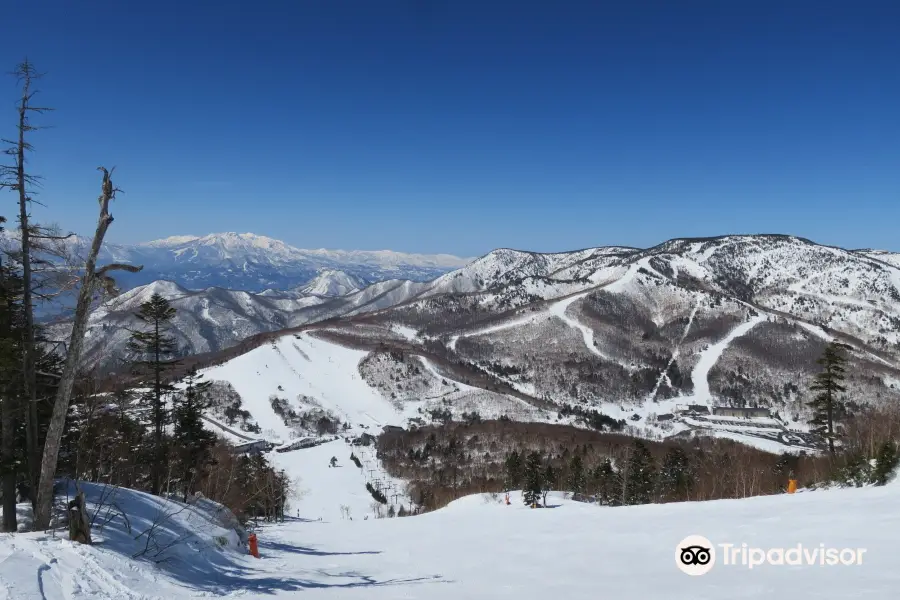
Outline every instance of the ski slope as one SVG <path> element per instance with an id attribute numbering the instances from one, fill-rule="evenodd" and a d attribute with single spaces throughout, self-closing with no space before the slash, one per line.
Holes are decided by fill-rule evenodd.
<path id="1" fill-rule="evenodd" d="M 574 318 L 567 315 L 567 310 L 573 303 L 582 299 L 591 293 L 591 290 L 562 300 L 553 304 L 549 309 L 550 314 L 560 319 L 570 327 L 581 332 L 585 345 L 590 352 L 599 357 L 605 360 L 611 360 L 608 356 L 601 352 L 594 344 L 594 331 Z"/>
<path id="2" fill-rule="evenodd" d="M 681 399 L 686 403 L 712 405 L 713 398 L 710 391 L 708 379 L 709 373 L 718 361 L 722 354 L 735 339 L 748 333 L 753 327 L 766 320 L 766 315 L 758 315 L 736 327 L 724 338 L 718 342 L 710 345 L 700 353 L 700 357 L 691 374 L 694 392 L 691 396 Z"/>
<path id="3" fill-rule="evenodd" d="M 230 382 L 242 398 L 243 407 L 251 413 L 266 435 L 288 441 L 293 433 L 271 406 L 270 396 L 275 395 L 298 407 L 298 396 L 307 396 L 355 428 L 370 427 L 379 431 L 382 426 L 390 424 L 400 425 L 403 421 L 402 414 L 364 381 L 358 371 L 359 362 L 367 353 L 322 340 L 305 333 L 286 335 L 269 344 L 258 347 L 223 364 L 202 371 L 206 380 L 224 380 Z"/>
<path id="4" fill-rule="evenodd" d="M 537 313 L 525 317 L 504 322 L 483 329 L 452 336 L 448 344 L 448 348 L 455 352 L 458 340 L 462 337 L 472 337 L 484 335 L 503 330 L 520 326 L 533 321 L 540 317 L 542 313 Z"/>
<path id="5" fill-rule="evenodd" d="M 279 468 L 284 470 L 292 479 L 299 494 L 291 500 L 291 515 L 313 520 L 338 521 L 348 517 L 355 520 L 375 518 L 375 501 L 366 488 L 366 483 L 371 483 L 376 488 L 382 490 L 397 510 L 402 505 L 409 508 L 410 503 L 405 491 L 405 483 L 390 477 L 383 471 L 371 448 L 353 446 L 341 439 L 314 447 L 281 453 L 274 451 L 266 456 Z M 350 459 L 351 452 L 361 460 L 363 468 L 358 468 Z M 329 467 L 331 457 L 337 458 L 337 467 Z"/>
<path id="6" fill-rule="evenodd" d="M 0 600 L 177 600 L 211 596 L 249 600 L 305 599 L 520 600 L 627 598 L 646 600 L 769 600 L 776 597 L 890 600 L 900 587 L 900 572 L 896 568 L 896 540 L 900 532 L 900 486 L 894 483 L 885 487 L 811 492 L 737 500 L 612 508 L 576 503 L 552 493 L 548 509 L 526 509 L 515 492 L 510 507 L 488 495 L 468 496 L 434 513 L 408 518 L 373 520 L 318 520 L 316 515 L 258 529 L 261 559 L 243 554 L 234 534 L 200 514 L 193 520 L 176 519 L 170 535 L 195 534 L 187 543 L 175 547 L 173 560 L 157 563 L 128 557 L 136 546 L 117 519 L 109 525 L 99 545 L 87 548 L 42 534 L 0 534 Z M 818 547 L 864 549 L 862 565 L 724 565 L 719 543 L 762 548 Z M 676 547 L 688 535 L 703 535 L 716 546 L 716 565 L 704 576 L 687 576 L 676 567 Z M 125 509 L 140 525 L 153 515 L 153 500 L 133 491 L 119 497 Z M 316 480 L 325 496 L 328 481 Z M 218 548 L 215 537 L 224 536 L 225 544 Z"/>

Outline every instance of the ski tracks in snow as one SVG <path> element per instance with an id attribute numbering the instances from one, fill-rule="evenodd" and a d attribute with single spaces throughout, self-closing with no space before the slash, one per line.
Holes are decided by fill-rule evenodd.
<path id="1" fill-rule="evenodd" d="M 594 339 L 594 333 L 592 329 L 566 314 L 568 309 L 573 303 L 582 299 L 594 291 L 590 290 L 570 297 L 555 303 L 550 307 L 548 311 L 551 315 L 559 318 L 570 327 L 581 332 L 585 345 L 590 352 L 607 361 L 611 361 L 611 358 L 604 354 L 595 346 Z"/>
<path id="2" fill-rule="evenodd" d="M 665 368 L 660 375 L 653 389 L 647 399 L 651 401 L 655 398 L 659 388 L 664 379 L 671 388 L 671 382 L 668 377 L 668 372 L 671 366 L 680 354 L 680 348 L 687 336 L 693 323 L 693 321 L 700 307 L 701 300 L 698 296 L 694 307 L 691 312 L 688 321 L 681 337 L 673 350 L 672 355 Z"/>
<path id="3" fill-rule="evenodd" d="M 455 352 L 457 341 L 462 337 L 472 337 L 484 335 L 525 324 L 539 317 L 542 313 L 528 315 L 527 317 L 503 323 L 472 332 L 453 336 L 448 343 L 448 348 Z"/>

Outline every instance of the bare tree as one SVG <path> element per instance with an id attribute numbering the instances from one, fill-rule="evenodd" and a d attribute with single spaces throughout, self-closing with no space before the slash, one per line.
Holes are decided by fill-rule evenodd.
<path id="1" fill-rule="evenodd" d="M 17 140 L 3 140 L 9 146 L 5 153 L 12 158 L 12 164 L 0 166 L 0 185 L 17 193 L 18 199 L 23 287 L 23 303 L 25 326 L 22 357 L 23 363 L 22 378 L 25 403 L 26 447 L 29 481 L 34 503 L 33 491 L 37 482 L 39 456 L 36 388 L 35 345 L 32 288 L 32 252 L 30 215 L 29 210 L 32 200 L 32 189 L 39 183 L 39 177 L 28 173 L 26 169 L 26 156 L 33 148 L 27 138 L 29 133 L 39 129 L 31 123 L 30 115 L 43 113 L 52 109 L 33 105 L 32 101 L 37 92 L 32 86 L 41 76 L 27 59 L 18 65 L 13 73 L 17 77 L 22 89 L 22 95 L 17 105 L 18 118 L 17 127 Z"/>
<path id="2" fill-rule="evenodd" d="M 112 264 L 96 269 L 96 261 L 106 233 L 114 218 L 109 212 L 109 205 L 119 191 L 113 184 L 110 171 L 103 167 L 98 167 L 102 174 L 101 194 L 98 199 L 100 207 L 97 226 L 87 258 L 74 314 L 71 336 L 67 349 L 64 367 L 55 398 L 52 415 L 46 437 L 36 498 L 34 520 L 34 530 L 47 529 L 50 524 L 53 495 L 53 485 L 66 417 L 70 403 L 75 379 L 81 358 L 91 303 L 95 291 L 101 286 L 109 292 L 114 292 L 114 280 L 107 274 L 113 270 L 140 271 L 142 267 L 119 264 Z"/>

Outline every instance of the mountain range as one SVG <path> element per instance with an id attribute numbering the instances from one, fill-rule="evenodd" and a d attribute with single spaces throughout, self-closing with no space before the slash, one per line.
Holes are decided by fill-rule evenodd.
<path id="1" fill-rule="evenodd" d="M 202 290 L 213 286 L 258 293 L 268 289 L 286 290 L 307 285 L 323 272 L 338 271 L 345 273 L 351 286 L 360 286 L 389 279 L 425 281 L 467 264 L 472 260 L 445 254 L 430 255 L 401 253 L 388 250 L 378 251 L 356 251 L 296 248 L 278 240 L 250 233 L 220 233 L 201 236 L 178 236 L 137 244 L 104 243 L 99 256 L 99 261 L 142 265 L 143 269 L 137 273 L 118 272 L 116 280 L 120 289 L 127 290 L 159 280 L 171 281 L 186 289 Z M 63 242 L 73 255 L 84 255 L 91 240 L 74 236 Z M 0 233 L 8 246 L 14 232 Z M 350 291 L 345 281 L 342 288 L 325 290 L 326 294 L 336 291 Z"/>
<path id="2" fill-rule="evenodd" d="M 122 356 L 138 305 L 155 292 L 169 298 L 178 311 L 174 329 L 184 355 L 203 353 L 199 365 L 227 365 L 273 344 L 264 365 L 283 360 L 303 331 L 330 344 L 364 350 L 368 358 L 342 375 L 349 382 L 362 378 L 402 415 L 404 403 L 427 401 L 422 410 L 494 414 L 499 405 L 528 421 L 599 412 L 643 435 L 687 435 L 700 429 L 728 436 L 746 436 L 782 447 L 803 446 L 810 381 L 819 368 L 816 362 L 827 342 L 836 338 L 850 345 L 847 398 L 860 405 L 900 400 L 900 255 L 882 251 L 840 249 L 785 235 L 742 235 L 695 239 L 674 239 L 650 248 L 600 247 L 550 255 L 501 248 L 429 281 L 388 280 L 355 289 L 361 282 L 347 273 L 324 273 L 308 288 L 257 293 L 214 288 L 191 291 L 171 282 L 155 282 L 132 290 L 106 304 L 91 317 L 87 358 L 101 364 L 108 356 Z M 770 419 L 752 427 L 709 417 L 671 419 L 683 405 L 714 407 L 758 407 L 769 410 Z M 305 393 L 285 401 L 298 403 L 295 408 L 326 403 Z M 313 360 L 314 343 L 302 342 L 304 360 Z M 276 394 L 262 379 L 249 389 Z M 229 369 L 222 367 L 217 377 L 228 380 Z"/>

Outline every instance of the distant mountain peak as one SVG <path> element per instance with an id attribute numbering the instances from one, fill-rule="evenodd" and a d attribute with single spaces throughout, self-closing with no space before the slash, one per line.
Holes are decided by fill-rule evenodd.
<path id="1" fill-rule="evenodd" d="M 363 289 L 367 285 L 365 281 L 358 277 L 352 275 L 340 270 L 332 269 L 323 269 L 318 275 L 300 289 L 302 293 L 311 295 L 322 296 L 343 296 L 357 291 Z"/>

